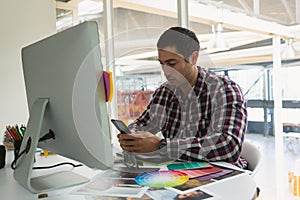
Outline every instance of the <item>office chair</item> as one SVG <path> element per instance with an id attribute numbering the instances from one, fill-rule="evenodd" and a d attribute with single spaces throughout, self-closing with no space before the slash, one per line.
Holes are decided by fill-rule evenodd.
<path id="1" fill-rule="evenodd" d="M 262 162 L 262 154 L 258 146 L 254 145 L 254 144 L 247 140 L 245 140 L 242 147 L 241 156 L 242 157 L 248 162 L 248 170 L 250 171 L 250 175 L 253 177 L 257 172 L 261 166 Z M 255 200 L 258 199 L 259 199 L 260 189 L 258 186 L 256 189 L 256 195 Z"/>
<path id="2" fill-rule="evenodd" d="M 247 140 L 245 140 L 242 147 L 241 156 L 242 157 L 248 162 L 248 170 L 251 171 L 251 176 L 254 176 L 257 172 L 261 166 L 262 162 L 262 154 L 258 147 L 249 141 Z"/>

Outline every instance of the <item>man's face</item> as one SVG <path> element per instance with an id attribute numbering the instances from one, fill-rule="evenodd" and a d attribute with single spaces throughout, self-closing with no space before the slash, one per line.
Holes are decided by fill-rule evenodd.
<path id="1" fill-rule="evenodd" d="M 166 78 L 169 82 L 171 84 L 175 86 L 175 87 L 179 87 L 185 85 L 191 81 L 193 76 L 192 69 L 192 65 L 184 60 L 184 57 L 176 52 L 176 48 L 174 47 L 166 47 L 168 48 L 160 49 L 158 51 L 158 60 L 162 66 L 162 69 Z"/>

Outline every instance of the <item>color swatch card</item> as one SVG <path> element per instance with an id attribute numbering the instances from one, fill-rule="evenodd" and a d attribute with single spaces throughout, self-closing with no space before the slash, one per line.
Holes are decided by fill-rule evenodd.
<path id="1" fill-rule="evenodd" d="M 189 163 L 176 163 L 168 164 L 167 167 L 169 170 L 182 170 L 193 169 L 208 168 L 213 166 L 206 162 L 191 162 Z"/>
<path id="2" fill-rule="evenodd" d="M 181 171 L 185 173 L 190 177 L 188 178 L 194 178 L 204 176 L 211 174 L 218 173 L 216 172 L 221 172 L 222 170 L 222 169 L 215 167 L 212 167 L 208 168 L 201 169 L 185 170 Z"/>
<path id="3" fill-rule="evenodd" d="M 234 171 L 230 169 L 222 169 L 221 171 L 213 174 L 211 174 L 204 176 L 198 177 L 197 179 L 201 181 L 206 181 L 212 179 L 214 179 L 218 177 L 226 175 Z"/>
<path id="4" fill-rule="evenodd" d="M 184 184 L 189 178 L 188 175 L 180 171 L 176 171 L 162 170 L 163 171 L 158 171 L 148 172 L 141 174 L 135 178 L 135 182 L 140 185 L 154 188 L 158 188 L 173 187 Z"/>

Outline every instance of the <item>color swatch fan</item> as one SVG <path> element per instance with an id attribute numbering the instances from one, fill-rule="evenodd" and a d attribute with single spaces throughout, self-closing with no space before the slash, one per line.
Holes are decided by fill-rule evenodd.
<path id="1" fill-rule="evenodd" d="M 145 186 L 156 188 L 174 187 L 180 185 L 184 184 L 189 179 L 188 175 L 180 171 L 170 170 L 161 170 L 163 171 L 158 171 L 148 172 L 141 174 L 135 178 L 135 182 L 140 185 Z"/>

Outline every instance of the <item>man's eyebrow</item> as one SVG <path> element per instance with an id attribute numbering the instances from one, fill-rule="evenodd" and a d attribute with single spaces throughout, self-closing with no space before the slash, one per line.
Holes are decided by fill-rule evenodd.
<path id="1" fill-rule="evenodd" d="M 177 61 L 177 59 L 172 59 L 174 58 L 166 60 L 165 59 L 164 63 L 168 62 Z M 161 64 L 163 61 L 162 62 L 159 58 L 158 60 Z"/>

